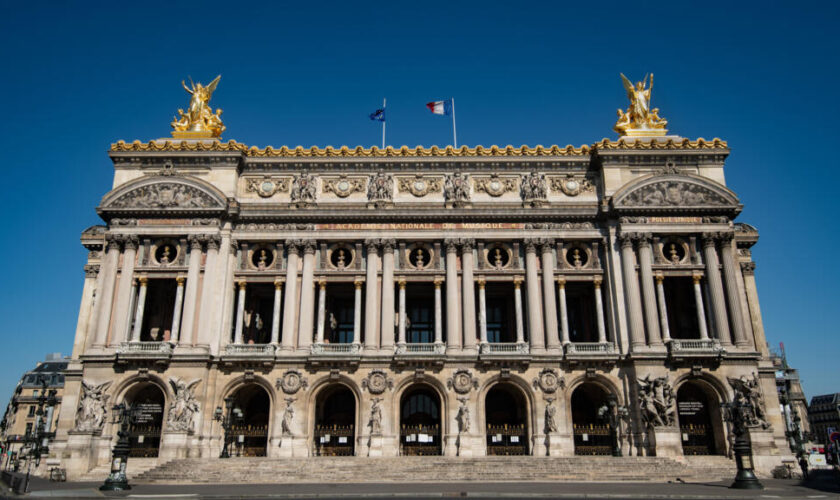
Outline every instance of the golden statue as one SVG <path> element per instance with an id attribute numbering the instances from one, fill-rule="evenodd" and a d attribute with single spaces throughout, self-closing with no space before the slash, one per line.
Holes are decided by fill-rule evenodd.
<path id="1" fill-rule="evenodd" d="M 622 81 L 630 101 L 630 106 L 626 111 L 618 110 L 618 120 L 613 129 L 622 136 L 639 137 L 664 136 L 668 132 L 665 128 L 667 121 L 658 117 L 659 108 L 650 108 L 651 100 L 651 93 L 653 85 L 653 74 L 651 74 L 648 86 L 648 76 L 634 85 L 625 75 L 621 74 Z"/>
<path id="2" fill-rule="evenodd" d="M 222 122 L 221 117 L 222 110 L 217 108 L 214 113 L 208 103 L 220 80 L 220 75 L 207 85 L 191 82 L 191 88 L 182 81 L 183 88 L 190 94 L 191 98 L 187 112 L 178 109 L 179 117 L 175 118 L 171 125 L 175 130 L 171 134 L 176 138 L 218 138 L 226 128 Z"/>

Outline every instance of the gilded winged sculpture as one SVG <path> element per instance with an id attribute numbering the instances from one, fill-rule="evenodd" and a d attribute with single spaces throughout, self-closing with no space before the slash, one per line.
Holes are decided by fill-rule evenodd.
<path id="1" fill-rule="evenodd" d="M 220 75 L 206 85 L 191 82 L 189 88 L 183 80 L 181 85 L 191 96 L 189 106 L 186 112 L 178 108 L 178 115 L 170 125 L 175 129 L 172 136 L 180 138 L 202 138 L 219 137 L 226 128 L 221 119 L 222 109 L 216 109 L 214 113 L 209 102 L 220 80 Z"/>
<path id="2" fill-rule="evenodd" d="M 653 84 L 653 74 L 649 74 L 649 85 L 648 81 L 648 75 L 634 85 L 625 75 L 620 74 L 630 105 L 626 111 L 617 110 L 618 120 L 613 129 L 622 136 L 663 136 L 668 132 L 665 128 L 667 121 L 659 117 L 659 108 L 651 108 L 651 95 Z"/>

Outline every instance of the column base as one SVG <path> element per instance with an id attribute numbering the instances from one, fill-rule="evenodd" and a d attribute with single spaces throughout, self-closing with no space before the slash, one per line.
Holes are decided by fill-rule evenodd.
<path id="1" fill-rule="evenodd" d="M 655 456 L 662 457 L 668 457 L 683 456 L 680 430 L 676 427 L 656 427 L 649 430 L 649 438 L 651 441 L 651 448 L 655 450 Z"/>
<path id="2" fill-rule="evenodd" d="M 574 445 L 572 436 L 568 434 L 551 433 L 544 437 L 545 439 L 547 455 L 555 457 L 564 456 L 574 456 Z"/>
<path id="3" fill-rule="evenodd" d="M 376 457 L 383 456 L 383 439 L 381 435 L 370 435 L 368 441 L 369 445 L 367 451 L 367 456 Z"/>

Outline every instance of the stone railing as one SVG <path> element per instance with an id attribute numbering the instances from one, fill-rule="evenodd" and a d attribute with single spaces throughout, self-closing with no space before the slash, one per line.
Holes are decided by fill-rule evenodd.
<path id="1" fill-rule="evenodd" d="M 116 352 L 119 354 L 145 354 L 154 355 L 152 354 L 168 355 L 172 353 L 173 347 L 172 343 L 160 341 L 133 341 L 129 342 L 122 342 Z"/>
<path id="2" fill-rule="evenodd" d="M 445 354 L 445 344 L 441 343 L 406 343 L 402 344 L 397 344 L 395 353 L 398 355 L 441 355 Z"/>
<path id="3" fill-rule="evenodd" d="M 593 354 L 615 354 L 616 352 L 614 343 L 606 342 L 602 343 L 598 342 L 588 342 L 584 343 L 580 342 L 566 344 L 566 354 L 569 355 L 582 354 L 586 355 Z"/>
<path id="4" fill-rule="evenodd" d="M 225 346 L 225 355 L 232 356 L 273 356 L 277 347 L 272 344 L 229 344 Z"/>
<path id="5" fill-rule="evenodd" d="M 702 353 L 706 354 L 713 353 L 715 354 L 725 352 L 717 339 L 673 339 L 670 343 L 670 350 L 672 354 L 681 354 Z"/>
<path id="6" fill-rule="evenodd" d="M 360 355 L 362 348 L 361 344 L 353 343 L 313 343 L 310 351 L 312 355 Z"/>
<path id="7" fill-rule="evenodd" d="M 493 354 L 508 355 L 512 354 L 521 355 L 526 355 L 530 353 L 529 345 L 523 342 L 521 343 L 512 342 L 510 343 L 484 343 L 480 345 L 480 354 Z"/>

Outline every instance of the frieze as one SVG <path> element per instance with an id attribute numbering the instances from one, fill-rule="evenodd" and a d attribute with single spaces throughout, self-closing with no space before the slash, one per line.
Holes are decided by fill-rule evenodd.
<path id="1" fill-rule="evenodd" d="M 341 198 L 345 198 L 356 192 L 364 192 L 366 179 L 362 177 L 356 177 L 340 176 L 337 178 L 322 178 L 322 193 L 332 193 Z"/>
<path id="2" fill-rule="evenodd" d="M 195 208 L 220 208 L 219 202 L 206 193 L 192 186 L 178 183 L 166 182 L 160 182 L 153 184 L 141 186 L 120 196 L 108 205 L 112 208 L 180 208 L 184 209 Z"/>
<path id="3" fill-rule="evenodd" d="M 663 181 L 646 185 L 629 193 L 622 202 L 623 205 L 656 207 L 669 206 L 699 206 L 703 205 L 722 206 L 728 206 L 732 204 L 729 200 L 707 188 L 695 183 L 674 180 L 672 181 Z"/>
<path id="4" fill-rule="evenodd" d="M 239 231 L 313 231 L 317 228 L 315 224 L 305 223 L 288 223 L 284 224 L 270 223 L 246 223 L 244 224 L 236 224 L 235 229 Z"/>
<path id="5" fill-rule="evenodd" d="M 245 178 L 246 182 L 246 192 L 253 192 L 264 198 L 268 198 L 277 193 L 287 193 L 290 189 L 290 178 L 286 177 L 277 177 L 266 176 L 258 178 Z"/>
<path id="6" fill-rule="evenodd" d="M 555 223 L 525 223 L 523 229 L 546 230 L 562 230 L 585 229 L 595 229 L 595 225 L 591 222 L 567 222 Z"/>
<path id="7" fill-rule="evenodd" d="M 443 178 L 439 177 L 427 177 L 421 174 L 418 174 L 412 177 L 397 177 L 397 182 L 398 188 L 401 193 L 410 193 L 416 197 L 423 197 L 431 193 L 442 192 L 443 188 Z"/>
<path id="8" fill-rule="evenodd" d="M 494 197 L 498 197 L 506 193 L 516 191 L 518 178 L 507 177 L 503 177 L 497 174 L 493 174 L 488 177 L 475 177 L 473 183 L 474 188 L 476 192 L 482 192 Z"/>

